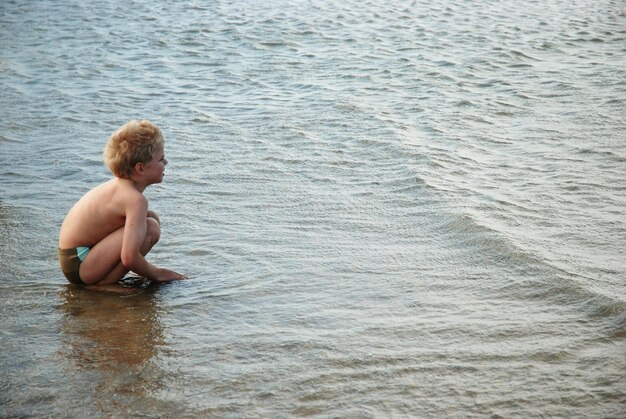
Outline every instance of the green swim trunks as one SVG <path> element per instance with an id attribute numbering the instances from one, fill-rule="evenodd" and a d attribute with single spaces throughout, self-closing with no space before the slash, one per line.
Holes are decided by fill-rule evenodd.
<path id="1" fill-rule="evenodd" d="M 79 275 L 79 271 L 81 263 L 86 257 L 90 249 L 87 247 L 75 247 L 77 248 L 63 249 L 59 248 L 58 251 L 60 266 L 65 276 L 71 284 L 85 284 L 81 279 Z"/>

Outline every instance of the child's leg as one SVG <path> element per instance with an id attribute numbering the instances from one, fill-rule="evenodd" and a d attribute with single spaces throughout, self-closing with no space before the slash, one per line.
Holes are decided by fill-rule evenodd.
<path id="1" fill-rule="evenodd" d="M 123 232 L 124 228 L 120 228 L 106 237 L 90 249 L 89 253 L 81 265 L 79 275 L 83 282 L 91 285 L 96 284 L 100 285 L 113 284 L 119 281 L 129 270 L 121 264 L 121 252 L 123 240 Z M 147 226 L 146 235 L 140 251 L 144 257 L 158 241 L 160 237 L 160 227 L 158 222 L 153 218 L 147 218 Z"/>

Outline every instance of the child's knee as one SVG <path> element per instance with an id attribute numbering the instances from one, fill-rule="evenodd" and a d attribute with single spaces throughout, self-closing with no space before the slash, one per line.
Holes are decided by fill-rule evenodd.
<path id="1" fill-rule="evenodd" d="M 153 245 L 157 243 L 159 241 L 161 232 L 160 227 L 160 226 L 157 220 L 151 217 L 147 217 L 147 236 L 152 244 Z"/>

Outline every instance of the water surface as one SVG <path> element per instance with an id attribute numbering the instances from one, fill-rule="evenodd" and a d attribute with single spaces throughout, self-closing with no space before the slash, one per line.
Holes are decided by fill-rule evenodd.
<path id="1" fill-rule="evenodd" d="M 3 2 L 0 6 L 0 319 L 0 416 L 193 417 L 398 417 L 621 417 L 626 408 L 626 258 L 626 154 L 624 101 L 626 97 L 626 19 L 622 2 L 406 1 L 340 1 L 155 3 L 142 0 L 132 2 Z M 65 213 L 84 192 L 109 178 L 100 156 L 110 133 L 132 118 L 148 118 L 163 128 L 169 162 L 164 183 L 145 192 L 163 221 L 162 238 L 149 260 L 190 275 L 190 281 L 132 289 L 128 294 L 90 291 L 67 284 L 56 263 L 56 240 Z"/>

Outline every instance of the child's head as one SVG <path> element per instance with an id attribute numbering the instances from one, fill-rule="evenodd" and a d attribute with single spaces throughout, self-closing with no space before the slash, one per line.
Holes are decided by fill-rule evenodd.
<path id="1" fill-rule="evenodd" d="M 152 159 L 158 148 L 164 144 L 164 139 L 160 130 L 157 126 L 146 120 L 140 122 L 136 120 L 132 120 L 118 129 L 112 134 L 107 143 L 104 152 L 104 162 L 109 169 L 116 177 L 123 178 L 130 178 L 137 163 L 147 163 Z"/>

